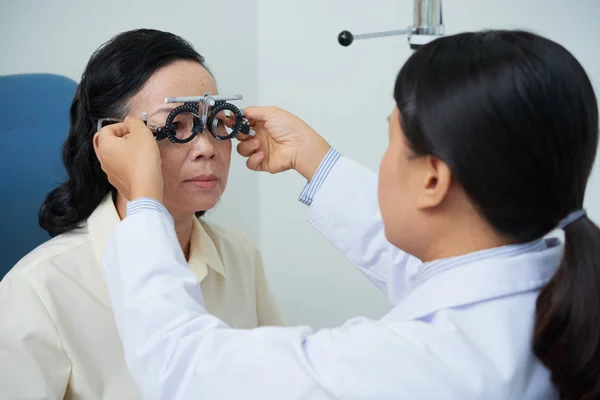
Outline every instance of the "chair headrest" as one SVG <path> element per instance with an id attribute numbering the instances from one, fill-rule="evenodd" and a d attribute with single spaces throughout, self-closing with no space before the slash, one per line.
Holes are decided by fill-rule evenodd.
<path id="1" fill-rule="evenodd" d="M 33 74 L 23 74 L 0 76 L 0 115 L 2 122 L 0 130 L 11 130 L 23 125 L 26 120 L 29 124 L 33 121 L 45 121 L 50 124 L 58 119 L 62 121 L 68 116 L 68 108 L 65 115 L 65 104 L 71 104 L 77 86 L 76 82 L 64 76 L 45 73 L 37 73 Z"/>

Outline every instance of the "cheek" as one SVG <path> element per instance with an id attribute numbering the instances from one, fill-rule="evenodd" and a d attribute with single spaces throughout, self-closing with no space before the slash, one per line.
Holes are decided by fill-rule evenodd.
<path id="1" fill-rule="evenodd" d="M 217 153 L 217 157 L 228 165 L 229 165 L 231 159 L 232 147 L 232 140 L 228 140 L 224 141 L 220 141 L 215 149 Z"/>
<path id="2" fill-rule="evenodd" d="M 406 212 L 410 207 L 407 194 L 405 165 L 401 156 L 392 150 L 388 149 L 385 154 L 380 165 L 379 174 L 378 196 L 380 209 L 384 224 L 386 237 L 392 244 L 398 242 L 398 233 L 402 230 L 402 226 L 406 221 Z"/>
<path id="3" fill-rule="evenodd" d="M 223 174 L 223 178 L 226 179 L 228 175 L 229 170 L 231 161 L 232 147 L 232 140 L 225 141 L 218 142 L 215 148 L 215 154 L 219 167 Z"/>
<path id="4" fill-rule="evenodd" d="M 175 145 L 171 144 L 170 146 L 161 146 L 160 149 L 162 169 L 163 179 L 165 185 L 168 185 L 168 183 L 174 181 L 168 178 L 178 175 L 179 171 L 181 171 L 182 166 L 185 160 L 186 153 L 181 145 L 179 148 Z"/>
<path id="5" fill-rule="evenodd" d="M 391 213 L 393 205 L 394 187 L 398 184 L 394 178 L 393 164 L 394 162 L 390 149 L 388 149 L 382 159 L 379 170 L 378 181 L 378 198 L 380 210 L 385 221 Z"/>
<path id="6" fill-rule="evenodd" d="M 380 207 L 387 206 L 394 202 L 393 199 L 398 196 L 398 192 L 401 191 L 401 180 L 400 161 L 397 156 L 391 149 L 388 149 L 384 155 L 381 162 L 379 172 L 379 181 L 378 190 L 380 205 Z"/>

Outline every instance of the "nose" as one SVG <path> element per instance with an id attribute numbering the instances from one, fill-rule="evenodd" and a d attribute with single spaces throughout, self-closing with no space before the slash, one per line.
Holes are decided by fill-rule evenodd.
<path id="1" fill-rule="evenodd" d="M 215 140 L 207 130 L 205 130 L 202 132 L 197 134 L 195 138 L 191 141 L 192 149 L 190 153 L 192 159 L 196 159 L 203 158 L 210 159 L 214 158 L 215 154 Z"/>

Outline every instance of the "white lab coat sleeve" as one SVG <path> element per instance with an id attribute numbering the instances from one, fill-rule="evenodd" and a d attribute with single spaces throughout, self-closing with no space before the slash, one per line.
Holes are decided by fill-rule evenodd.
<path id="1" fill-rule="evenodd" d="M 265 327 L 254 330 L 232 330 L 223 322 L 205 311 L 198 281 L 188 267 L 176 236 L 172 220 L 163 214 L 149 209 L 126 217 L 114 231 L 107 246 L 102 263 L 117 326 L 123 345 L 126 362 L 133 378 L 145 399 L 238 399 L 247 398 L 274 399 L 329 398 L 311 374 L 309 363 L 303 351 L 304 339 L 312 333 L 308 327 L 293 328 Z"/>
<path id="2" fill-rule="evenodd" d="M 397 248 L 386 239 L 382 217 L 379 209 L 377 188 L 378 182 L 377 174 L 346 157 L 341 157 L 330 170 L 311 202 L 308 218 L 309 222 L 356 265 L 360 271 L 387 295 L 393 305 L 397 304 L 404 295 L 406 287 L 406 269 L 415 267 L 422 262 Z"/>
<path id="3" fill-rule="evenodd" d="M 312 333 L 307 327 L 289 328 L 265 327 L 254 330 L 233 330 L 220 320 L 205 311 L 200 287 L 193 273 L 189 270 L 177 239 L 172 220 L 167 216 L 154 210 L 146 210 L 129 216 L 121 222 L 112 235 L 103 258 L 103 268 L 118 330 L 123 343 L 125 358 L 133 378 L 145 399 L 233 399 L 250 398 L 271 399 L 330 398 L 311 374 L 311 369 L 303 349 L 305 338 Z M 250 395 L 248 389 L 256 391 Z"/>
<path id="4" fill-rule="evenodd" d="M 201 288 L 186 263 L 175 234 L 172 219 L 156 210 L 146 210 L 129 216 L 119 224 L 108 243 L 102 263 L 117 328 L 122 341 L 126 361 L 132 376 L 144 399 L 193 400 L 231 399 L 292 400 L 306 399 L 317 400 L 350 398 L 359 399 L 376 399 L 399 398 L 401 393 L 411 398 L 422 398 L 423 388 L 441 398 L 450 398 L 445 390 L 452 377 L 446 379 L 447 370 L 440 370 L 440 362 L 416 343 L 421 335 L 405 336 L 419 326 L 396 327 L 392 330 L 381 323 L 360 318 L 352 320 L 340 328 L 323 330 L 313 333 L 309 327 L 262 327 L 250 330 L 233 330 L 219 319 L 208 314 L 203 305 Z"/>

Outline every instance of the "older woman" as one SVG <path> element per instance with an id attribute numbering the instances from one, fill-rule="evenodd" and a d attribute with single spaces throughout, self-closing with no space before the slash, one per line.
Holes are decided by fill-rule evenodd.
<path id="1" fill-rule="evenodd" d="M 117 192 L 101 169 L 92 144 L 98 118 L 123 118 L 148 112 L 148 126 L 161 127 L 176 104 L 164 104 L 164 97 L 218 93 L 215 82 L 202 57 L 191 45 L 176 35 L 154 30 L 137 30 L 119 34 L 93 54 L 84 72 L 71 107 L 71 126 L 63 155 L 69 179 L 49 194 L 40 212 L 40 223 L 54 238 L 24 257 L 6 276 L 0 284 L 0 388 L 1 398 L 135 399 L 140 396 L 127 370 L 100 266 L 101 254 L 109 235 L 126 213 L 127 194 Z M 283 324 L 283 319 L 274 302 L 264 275 L 260 254 L 244 236 L 234 230 L 206 223 L 196 217 L 215 206 L 226 187 L 231 155 L 231 141 L 216 140 L 207 132 L 202 132 L 186 143 L 159 142 L 164 188 L 164 202 L 175 223 L 179 243 L 191 269 L 201 284 L 207 308 L 232 326 L 243 328 Z M 182 114 L 174 120 L 177 129 L 186 129 L 188 116 Z"/>

